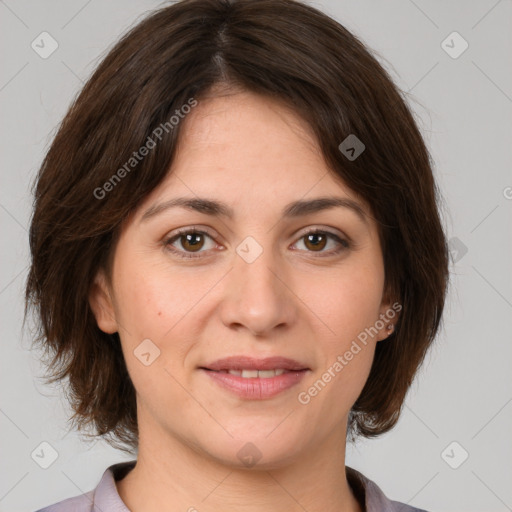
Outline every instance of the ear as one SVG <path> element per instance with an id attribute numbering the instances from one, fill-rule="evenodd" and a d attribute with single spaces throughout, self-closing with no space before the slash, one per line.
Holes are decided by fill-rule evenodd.
<path id="1" fill-rule="evenodd" d="M 390 337 L 395 331 L 398 320 L 399 312 L 401 311 L 402 307 L 400 303 L 393 300 L 390 294 L 386 293 L 383 296 L 379 311 L 379 318 L 376 322 L 376 328 L 378 329 L 378 333 L 376 337 L 376 341 L 383 341 Z"/>
<path id="2" fill-rule="evenodd" d="M 107 283 L 107 280 L 103 270 L 100 270 L 96 276 L 91 286 L 89 294 L 89 303 L 97 322 L 99 328 L 106 333 L 112 334 L 118 331 L 112 297 L 112 293 Z"/>

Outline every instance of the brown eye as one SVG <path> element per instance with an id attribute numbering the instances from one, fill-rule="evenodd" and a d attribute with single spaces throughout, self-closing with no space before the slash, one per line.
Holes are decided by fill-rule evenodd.
<path id="1" fill-rule="evenodd" d="M 179 237 L 182 246 L 186 251 L 190 251 L 195 252 L 201 249 L 204 244 L 204 240 L 202 240 L 203 234 L 197 232 L 193 232 L 195 233 L 180 235 Z"/>
<path id="2" fill-rule="evenodd" d="M 303 236 L 306 241 L 305 246 L 314 251 L 320 251 L 324 249 L 326 245 L 328 238 L 326 234 L 322 233 L 314 233 Z"/>
<path id="3" fill-rule="evenodd" d="M 178 232 L 164 241 L 164 248 L 182 258 L 197 258 L 202 257 L 202 253 L 208 251 L 204 251 L 206 239 L 212 240 L 211 247 L 215 246 L 212 236 L 207 232 L 195 229 L 185 229 Z M 206 247 L 207 250 L 210 247 Z"/>
<path id="4" fill-rule="evenodd" d="M 215 244 L 212 235 L 204 231 L 195 229 L 182 229 L 163 242 L 165 249 L 183 259 L 190 258 L 200 258 L 204 256 L 208 256 L 208 250 L 204 250 L 207 239 L 211 240 L 212 246 L 209 248 L 214 248 Z M 348 241 L 331 232 L 315 229 L 299 237 L 299 242 L 304 243 L 306 253 L 317 253 L 321 257 L 334 256 L 350 248 L 350 245 Z M 330 241 L 334 242 L 334 248 L 330 250 L 324 250 L 328 245 Z"/>
<path id="5" fill-rule="evenodd" d="M 336 234 L 318 229 L 314 229 L 302 235 L 297 243 L 302 242 L 305 247 L 304 251 L 311 253 L 318 253 L 318 257 L 324 257 L 336 255 L 350 248 L 351 246 L 348 241 L 342 238 Z M 334 242 L 334 247 L 329 250 L 324 250 L 328 245 L 330 241 Z"/>

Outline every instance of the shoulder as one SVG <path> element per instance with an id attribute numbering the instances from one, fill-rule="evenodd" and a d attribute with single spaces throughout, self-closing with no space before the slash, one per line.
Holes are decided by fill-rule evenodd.
<path id="1" fill-rule="evenodd" d="M 347 479 L 354 492 L 365 505 L 365 512 L 427 512 L 426 510 L 417 508 L 401 502 L 390 500 L 383 492 L 377 484 L 356 470 L 347 466 L 346 469 Z"/>
<path id="2" fill-rule="evenodd" d="M 37 512 L 89 512 L 93 511 L 93 499 L 94 491 L 90 491 L 86 493 L 81 495 L 68 498 L 59 502 L 38 510 Z"/>
<path id="3" fill-rule="evenodd" d="M 112 465 L 105 470 L 101 479 L 95 489 L 77 496 L 71 497 L 38 510 L 35 512 L 130 512 L 122 501 L 117 491 L 115 481 L 121 478 L 134 467 L 136 461 L 129 461 Z"/>

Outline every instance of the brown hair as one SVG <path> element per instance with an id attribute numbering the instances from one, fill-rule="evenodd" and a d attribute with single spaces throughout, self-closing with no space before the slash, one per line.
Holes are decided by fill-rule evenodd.
<path id="1" fill-rule="evenodd" d="M 38 329 L 35 342 L 46 349 L 51 382 L 67 378 L 74 423 L 81 429 L 90 424 L 114 446 L 136 448 L 138 438 L 135 390 L 127 372 L 118 334 L 106 334 L 98 328 L 87 297 L 97 271 L 104 267 L 110 280 L 110 263 L 121 224 L 168 174 L 176 148 L 181 124 L 171 128 L 168 120 L 184 105 L 205 96 L 216 85 L 227 84 L 270 97 L 292 107 L 312 128 L 331 171 L 369 204 L 378 225 L 384 261 L 386 290 L 403 306 L 394 334 L 386 341 L 377 344 L 371 373 L 349 416 L 348 434 L 372 437 L 388 431 L 396 424 L 408 389 L 440 326 L 448 280 L 448 250 L 438 210 L 440 195 L 433 176 L 431 158 L 403 95 L 364 44 L 340 24 L 312 7 L 293 0 L 184 0 L 151 13 L 119 40 L 97 68 L 67 112 L 44 159 L 35 184 L 35 204 L 30 229 L 31 266 L 26 285 L 25 319 L 30 308 L 36 308 Z M 158 126 L 168 126 L 159 143 L 128 173 L 119 169 L 152 137 Z M 363 154 L 351 161 L 337 147 L 352 133 L 366 145 Z M 116 171 L 123 179 L 112 181 Z M 96 191 L 109 189 L 108 197 Z"/>

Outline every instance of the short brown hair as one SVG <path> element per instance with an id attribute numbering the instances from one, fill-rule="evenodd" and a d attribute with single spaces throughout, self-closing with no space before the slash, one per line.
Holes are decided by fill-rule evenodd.
<path id="1" fill-rule="evenodd" d="M 47 350 L 50 382 L 67 378 L 74 423 L 81 429 L 88 424 L 117 447 L 138 445 L 135 391 L 124 361 L 118 334 L 106 334 L 99 329 L 87 299 L 95 276 L 102 267 L 110 278 L 111 260 L 121 224 L 170 171 L 181 125 L 165 131 L 160 142 L 130 171 L 112 183 L 113 176 L 179 108 L 193 98 L 200 101 L 216 85 L 227 84 L 277 100 L 293 108 L 312 128 L 331 172 L 368 203 L 378 226 L 384 261 L 386 291 L 403 306 L 393 335 L 377 345 L 370 375 L 350 414 L 348 433 L 372 438 L 390 430 L 397 422 L 408 389 L 439 328 L 448 284 L 448 251 L 439 213 L 440 195 L 434 179 L 432 161 L 405 97 L 367 47 L 343 26 L 314 8 L 295 0 L 184 0 L 151 13 L 129 32 L 107 54 L 70 107 L 44 159 L 35 184 L 35 203 L 30 229 L 31 266 L 26 285 L 25 312 L 35 308 L 38 328 L 35 341 Z M 338 145 L 353 133 L 366 147 L 359 157 L 351 161 L 340 150 Z M 108 198 L 97 192 L 110 182 Z"/>

